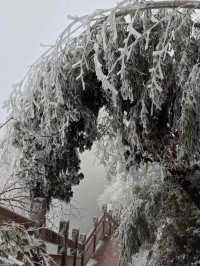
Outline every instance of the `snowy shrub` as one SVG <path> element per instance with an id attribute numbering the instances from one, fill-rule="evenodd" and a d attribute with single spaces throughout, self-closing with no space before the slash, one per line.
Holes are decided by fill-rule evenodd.
<path id="1" fill-rule="evenodd" d="M 112 184 L 108 186 L 99 200 L 100 204 L 111 204 L 114 216 L 118 217 L 120 222 L 117 232 L 117 237 L 121 246 L 121 261 L 122 265 L 128 265 L 132 260 L 134 261 L 133 255 L 136 255 L 135 261 L 144 261 L 145 259 L 141 254 L 145 255 L 150 248 L 154 240 L 155 240 L 156 226 L 154 222 L 154 217 L 157 213 L 157 208 L 159 208 L 159 195 L 162 185 L 162 173 L 160 165 L 154 164 L 156 165 L 143 166 L 137 171 L 132 166 L 126 179 L 121 179 L 119 175 Z M 139 265 L 136 262 L 132 265 Z"/>
<path id="2" fill-rule="evenodd" d="M 28 263 L 28 265 L 33 266 L 37 263 L 37 265 L 46 266 L 50 266 L 53 261 L 49 256 L 46 251 L 44 243 L 40 240 L 34 237 L 34 229 L 30 229 L 29 231 L 22 226 L 12 223 L 14 224 L 0 224 L 0 263 L 4 265 L 4 264 L 9 265 L 23 266 L 24 264 Z M 29 233 L 32 230 L 32 234 Z"/>
<path id="3" fill-rule="evenodd" d="M 200 251 L 197 245 L 200 238 L 199 229 L 199 222 L 200 212 L 193 199 L 184 189 L 180 187 L 178 182 L 175 179 L 173 182 L 164 175 L 161 167 L 157 164 L 150 164 L 148 168 L 144 166 L 136 171 L 133 167 L 129 172 L 129 174 L 126 180 L 118 178 L 108 187 L 100 198 L 100 204 L 112 203 L 113 214 L 119 219 L 120 224 L 115 236 L 118 240 L 120 244 L 121 256 L 121 265 L 126 266 L 128 265 L 135 266 L 176 265 L 194 265 L 200 259 Z M 191 177 L 192 183 L 195 187 L 199 187 L 199 171 Z"/>

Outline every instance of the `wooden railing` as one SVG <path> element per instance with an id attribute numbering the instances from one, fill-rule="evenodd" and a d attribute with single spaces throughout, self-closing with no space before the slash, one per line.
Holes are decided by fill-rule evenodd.
<path id="1" fill-rule="evenodd" d="M 96 252 L 99 246 L 100 242 L 111 236 L 117 225 L 115 221 L 112 216 L 112 212 L 107 210 L 107 206 L 104 206 L 102 215 L 98 218 L 93 218 L 93 222 L 94 226 L 91 231 L 87 236 L 84 234 L 79 234 L 79 229 L 72 229 L 72 238 L 69 238 L 69 221 L 65 222 L 65 221 L 60 222 L 60 232 L 58 233 L 47 228 L 42 228 L 38 229 L 38 237 L 42 240 L 46 242 L 51 244 L 58 245 L 58 254 L 50 254 L 50 255 L 56 263 L 52 263 L 52 266 L 58 265 L 61 266 L 85 266 L 91 258 L 95 257 Z M 5 223 L 11 222 L 15 222 L 19 224 L 23 224 L 26 228 L 35 227 L 37 223 L 4 207 L 0 207 L 0 224 Z"/>

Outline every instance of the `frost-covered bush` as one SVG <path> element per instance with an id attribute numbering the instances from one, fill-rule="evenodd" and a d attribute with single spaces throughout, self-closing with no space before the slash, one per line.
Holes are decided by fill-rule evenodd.
<path id="1" fill-rule="evenodd" d="M 23 212 L 29 210 L 29 204 L 30 202 L 29 193 L 26 192 L 24 183 L 13 174 L 13 171 L 17 165 L 20 154 L 19 150 L 15 148 L 12 144 L 12 139 L 8 136 L 12 135 L 13 131 L 13 124 L 11 123 L 0 130 L 0 204 L 9 207 L 13 208 L 19 212 Z"/>
<path id="2" fill-rule="evenodd" d="M 11 265 L 22 266 L 26 264 L 32 266 L 34 266 L 36 262 L 37 265 L 46 266 L 50 266 L 53 261 L 49 256 L 46 251 L 45 244 L 40 240 L 34 237 L 34 229 L 27 230 L 23 226 L 19 225 L 12 223 L 14 224 L 0 224 L 0 261 L 1 265 Z M 32 230 L 32 234 L 28 232 Z"/>
<path id="3" fill-rule="evenodd" d="M 192 70 L 184 87 L 184 92 L 183 102 L 184 110 L 182 119 L 183 123 L 183 137 L 185 149 L 189 150 L 190 156 L 192 156 L 197 152 L 198 152 L 199 147 L 200 125 L 199 119 L 200 107 L 200 94 L 199 90 L 200 74 L 199 66 L 195 65 Z"/>
<path id="4" fill-rule="evenodd" d="M 134 266 L 151 266 L 164 265 L 168 266 L 175 265 L 197 265 L 200 258 L 200 249 L 198 245 L 200 238 L 199 224 L 200 220 L 200 211 L 191 197 L 179 184 L 174 178 L 173 182 L 164 175 L 162 169 L 159 164 L 150 164 L 148 168 L 144 166 L 137 171 L 132 168 L 126 180 L 118 178 L 108 187 L 100 198 L 100 203 L 103 204 L 107 203 L 112 204 L 113 213 L 119 219 L 120 223 L 116 236 L 120 244 L 121 260 L 121 265 L 125 266 L 129 265 Z M 199 170 L 190 178 L 192 185 L 199 188 Z"/>
<path id="5" fill-rule="evenodd" d="M 161 170 L 159 165 L 154 165 L 149 167 L 149 169 L 141 168 L 139 172 L 130 172 L 129 177 L 129 188 L 131 195 L 130 199 L 123 206 L 120 217 L 119 236 L 122 247 L 122 259 L 126 266 L 127 260 L 130 260 L 131 256 L 139 252 L 141 246 L 148 245 L 154 241 L 155 235 L 154 236 L 155 224 L 154 218 L 158 211 L 160 202 L 159 201 L 159 193 L 161 193 L 162 182 L 161 175 Z"/>
<path id="6" fill-rule="evenodd" d="M 156 230 L 156 223 L 154 219 L 158 213 L 160 208 L 160 196 L 162 189 L 163 180 L 162 179 L 163 174 L 160 166 L 156 164 L 149 165 L 149 167 L 145 166 L 141 167 L 137 172 L 132 166 L 126 179 L 118 177 L 113 182 L 105 191 L 100 198 L 100 204 L 111 204 L 113 213 L 119 220 L 120 224 L 116 234 L 120 244 L 121 256 L 121 261 L 122 265 L 128 265 L 131 261 L 134 254 L 137 258 L 139 252 L 141 252 L 138 262 L 140 260 L 145 261 L 144 255 L 148 253 L 152 244 L 155 240 Z M 132 265 L 141 265 L 136 263 Z M 142 253 L 144 257 L 140 257 Z"/>

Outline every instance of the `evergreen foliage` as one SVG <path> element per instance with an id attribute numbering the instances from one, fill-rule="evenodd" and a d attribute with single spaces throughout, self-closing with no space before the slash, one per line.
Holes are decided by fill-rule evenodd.
<path id="1" fill-rule="evenodd" d="M 199 108 L 200 104 L 199 87 L 199 53 L 200 35 L 196 8 L 200 7 L 197 1 L 187 1 L 185 6 L 173 8 L 176 4 L 170 1 L 156 2 L 124 0 L 115 8 L 108 10 L 98 10 L 89 16 L 71 17 L 72 22 L 59 37 L 54 47 L 50 48 L 30 69 L 23 81 L 17 84 L 8 104 L 13 115 L 13 143 L 21 153 L 15 173 L 27 185 L 32 197 L 46 197 L 49 205 L 54 197 L 68 202 L 72 194 L 72 186 L 78 184 L 83 177 L 80 168 L 79 153 L 90 148 L 96 140 L 103 144 L 104 161 L 111 165 L 110 176 L 120 169 L 124 175 L 136 168 L 141 169 L 144 164 L 157 164 L 164 169 L 164 180 L 157 179 L 144 190 L 134 184 L 133 198 L 129 216 L 125 211 L 125 221 L 122 215 L 121 239 L 124 244 L 123 255 L 129 262 L 133 254 L 139 252 L 143 243 L 148 242 L 152 249 L 148 256 L 150 265 L 190 265 L 200 258 L 199 249 L 191 253 L 179 245 L 183 239 L 188 249 L 198 226 L 199 191 L 198 178 L 192 178 L 199 169 L 200 132 Z M 167 249 L 167 245 L 180 251 L 178 261 L 173 261 L 174 253 Z M 192 230 L 185 239 L 181 238 L 184 230 L 191 225 Z M 179 233 L 171 234 L 180 224 Z M 176 207 L 179 211 L 176 219 L 174 219 Z M 183 215 L 185 220 L 185 225 L 180 222 Z M 160 254 L 154 259 L 155 251 Z M 166 243 L 162 240 L 169 236 Z M 160 10 L 159 5 L 166 6 Z M 162 216 L 169 218 L 166 222 Z M 105 116 L 101 118 L 103 109 Z M 191 204 L 191 212 L 187 211 Z M 177 191 L 176 199 L 172 200 Z M 190 218 L 184 216 L 186 212 Z M 168 210 L 169 205 L 172 209 Z"/>
<path id="2" fill-rule="evenodd" d="M 122 137 L 123 143 L 130 148 L 125 157 L 134 164 L 138 164 L 149 161 L 159 161 L 171 171 L 177 171 L 184 158 L 185 167 L 189 168 L 199 153 L 199 122 L 198 115 L 199 102 L 198 97 L 199 49 L 199 35 L 193 19 L 195 11 L 191 9 L 149 9 L 141 8 L 138 2 L 125 1 L 111 11 L 101 10 L 91 15 L 80 18 L 73 18 L 73 21 L 60 36 L 54 48 L 41 57 L 31 68 L 29 72 L 13 93 L 10 104 L 14 119 L 14 135 L 13 142 L 21 151 L 21 155 L 16 173 L 19 177 L 24 179 L 30 188 L 32 197 L 45 196 L 50 204 L 52 197 L 68 201 L 72 195 L 71 186 L 78 184 L 83 175 L 80 171 L 80 161 L 78 153 L 90 148 L 98 136 L 97 121 L 99 110 L 104 106 L 109 115 L 114 117 L 110 126 L 115 133 L 117 128 Z M 74 37 L 74 29 L 78 23 L 88 28 L 79 35 Z"/>
<path id="3" fill-rule="evenodd" d="M 114 116 L 111 125 L 116 135 L 116 129 L 121 134 L 124 144 L 130 147 L 130 151 L 125 156 L 131 158 L 131 162 L 138 164 L 149 161 L 161 162 L 171 170 L 175 171 L 179 164 L 179 156 L 184 157 L 188 168 L 191 163 L 191 150 L 193 160 L 199 153 L 199 123 L 198 114 L 199 102 L 198 97 L 199 53 L 199 35 L 194 23 L 193 18 L 195 11 L 190 9 L 165 9 L 161 10 L 141 9 L 137 3 L 129 4 L 125 2 L 110 11 L 99 11 L 92 15 L 77 19 L 62 33 L 54 48 L 41 57 L 32 67 L 22 83 L 17 87 L 10 100 L 10 104 L 14 120 L 14 133 L 13 142 L 21 151 L 21 155 L 16 173 L 19 177 L 24 179 L 31 190 L 31 196 L 46 196 L 50 204 L 52 197 L 68 201 L 72 195 L 71 186 L 78 184 L 83 175 L 80 171 L 80 161 L 78 153 L 90 148 L 98 136 L 97 121 L 99 110 L 104 106 L 110 116 Z M 80 22 L 88 28 L 77 37 L 72 37 L 73 26 Z M 120 14 L 120 10 L 126 8 L 127 12 Z"/>
<path id="4" fill-rule="evenodd" d="M 33 233 L 35 229 L 33 229 L 32 236 L 30 233 L 25 227 L 17 224 L 0 224 L 0 239 L 1 243 L 0 248 L 0 261 L 1 265 L 11 265 L 22 266 L 25 264 L 32 266 L 36 265 L 41 265 L 48 266 L 52 265 L 53 261 L 47 253 L 45 245 L 43 242 L 36 238 L 35 238 Z"/>

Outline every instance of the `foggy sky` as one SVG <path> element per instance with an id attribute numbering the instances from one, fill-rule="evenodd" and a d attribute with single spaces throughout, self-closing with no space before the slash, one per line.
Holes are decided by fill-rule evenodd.
<path id="1" fill-rule="evenodd" d="M 5 112 L 2 108 L 2 104 L 9 95 L 11 91 L 12 84 L 21 80 L 27 69 L 39 56 L 44 50 L 39 44 L 52 44 L 55 42 L 56 38 L 69 22 L 67 18 L 67 14 L 74 15 L 81 15 L 93 12 L 96 8 L 108 8 L 114 6 L 117 1 L 115 0 L 37 0 L 0 0 L 0 124 L 5 118 Z"/>

